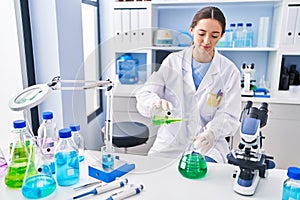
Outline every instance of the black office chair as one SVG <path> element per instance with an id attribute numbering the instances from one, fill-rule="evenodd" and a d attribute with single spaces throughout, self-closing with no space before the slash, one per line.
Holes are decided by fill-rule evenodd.
<path id="1" fill-rule="evenodd" d="M 112 142 L 115 147 L 124 148 L 125 148 L 125 153 L 127 153 L 127 148 L 132 147 L 134 147 L 146 143 L 149 137 L 149 128 L 144 124 L 139 122 L 123 121 L 121 122 L 114 122 L 113 125 L 113 134 Z"/>

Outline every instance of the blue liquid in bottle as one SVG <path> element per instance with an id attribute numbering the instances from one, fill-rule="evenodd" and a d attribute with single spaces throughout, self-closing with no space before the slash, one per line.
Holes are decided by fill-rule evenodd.
<path id="1" fill-rule="evenodd" d="M 296 167 L 289 167 L 287 173 L 288 177 L 284 182 L 283 187 L 282 200 L 300 200 L 300 168 Z"/>
<path id="2" fill-rule="evenodd" d="M 54 179 L 52 177 L 44 175 L 36 175 L 38 176 L 33 176 L 27 179 L 26 180 L 22 188 L 22 193 L 26 198 L 35 199 L 42 198 L 46 197 L 54 192 L 56 188 L 56 183 Z"/>
<path id="3" fill-rule="evenodd" d="M 79 160 L 77 152 L 74 150 L 75 151 L 67 152 L 60 152 L 56 154 L 55 153 L 56 174 L 58 185 L 63 186 L 69 186 L 74 184 L 78 182 L 79 180 Z"/>

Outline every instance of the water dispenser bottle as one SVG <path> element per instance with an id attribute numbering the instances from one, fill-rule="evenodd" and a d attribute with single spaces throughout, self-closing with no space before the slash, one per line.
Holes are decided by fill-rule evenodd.
<path id="1" fill-rule="evenodd" d="M 134 84 L 138 83 L 139 79 L 138 74 L 138 62 L 135 58 L 134 60 L 131 54 L 126 54 L 121 56 L 120 56 L 118 60 L 117 61 L 117 71 L 119 80 L 121 84 Z"/>

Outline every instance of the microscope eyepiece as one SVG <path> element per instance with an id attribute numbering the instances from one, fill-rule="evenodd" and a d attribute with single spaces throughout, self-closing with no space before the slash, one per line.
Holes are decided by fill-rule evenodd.
<path id="1" fill-rule="evenodd" d="M 258 109 L 262 111 L 268 112 L 268 104 L 264 102 L 262 104 L 261 102 L 261 107 Z"/>

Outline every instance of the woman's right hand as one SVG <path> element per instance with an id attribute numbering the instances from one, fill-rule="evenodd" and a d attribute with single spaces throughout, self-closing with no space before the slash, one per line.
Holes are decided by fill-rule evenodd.
<path id="1" fill-rule="evenodd" d="M 155 102 L 153 106 L 153 110 L 158 110 L 169 111 L 173 110 L 173 106 L 172 103 L 164 99 L 160 99 L 159 101 Z"/>

